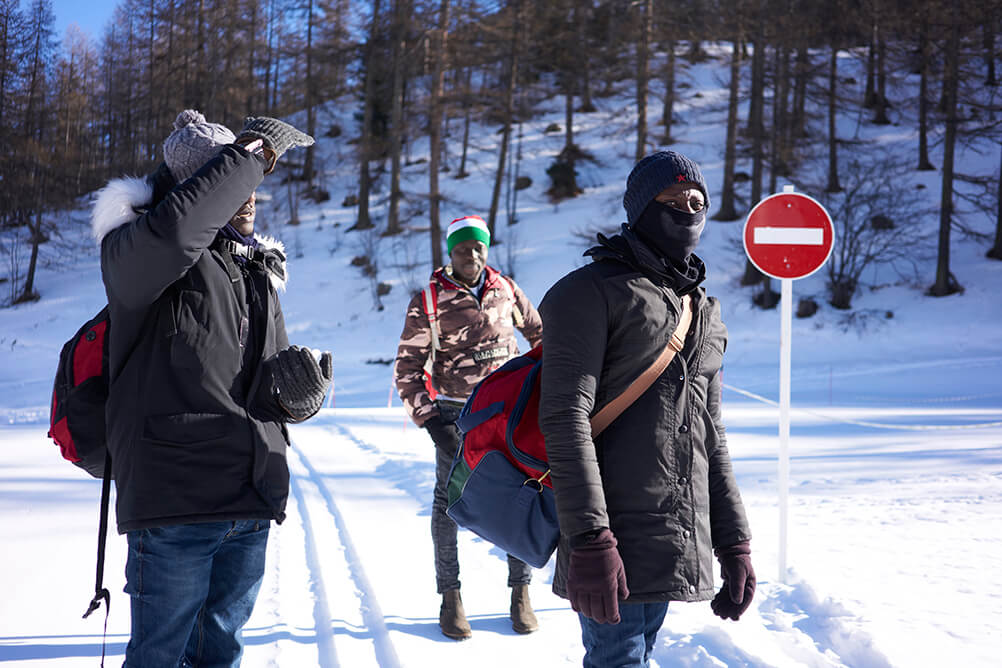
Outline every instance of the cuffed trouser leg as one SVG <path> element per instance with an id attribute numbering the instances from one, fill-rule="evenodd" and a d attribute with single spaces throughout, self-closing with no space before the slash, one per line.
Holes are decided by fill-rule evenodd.
<path id="1" fill-rule="evenodd" d="M 508 586 L 512 587 L 519 584 L 529 584 L 531 581 L 531 566 L 508 553 L 507 558 L 509 574 L 508 581 Z"/>

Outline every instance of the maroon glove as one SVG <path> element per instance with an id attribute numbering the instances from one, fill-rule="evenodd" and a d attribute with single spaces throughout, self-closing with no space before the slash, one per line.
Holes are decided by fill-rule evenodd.
<path id="1" fill-rule="evenodd" d="M 618 600 L 629 597 L 624 567 L 617 547 L 617 542 L 610 529 L 604 527 L 590 540 L 572 549 L 567 580 L 567 593 L 572 609 L 599 623 L 619 624 L 620 620 Z"/>
<path id="2" fill-rule="evenodd" d="M 721 576 L 725 584 L 711 602 L 711 609 L 715 614 L 723 619 L 737 620 L 751 604 L 756 586 L 756 576 L 750 560 L 750 545 L 748 540 L 728 547 L 715 549 L 715 553 L 721 566 Z"/>

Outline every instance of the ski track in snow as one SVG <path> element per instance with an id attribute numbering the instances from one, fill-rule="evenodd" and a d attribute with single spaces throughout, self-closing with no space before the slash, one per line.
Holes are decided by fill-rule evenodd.
<path id="1" fill-rule="evenodd" d="M 314 614 L 319 668 L 338 668 L 337 654 L 334 642 L 331 624 L 331 618 L 314 529 L 310 518 L 309 507 L 305 500 L 302 488 L 304 478 L 295 470 L 307 465 L 305 459 L 294 447 L 290 447 L 288 453 L 290 469 L 290 488 L 302 516 L 302 525 L 305 535 L 304 545 L 314 599 Z M 309 477 L 316 483 L 311 474 Z"/>
<path id="2" fill-rule="evenodd" d="M 360 612 L 372 639 L 378 665 L 382 668 L 397 668 L 401 665 L 398 659 L 376 596 L 363 567 L 363 561 L 353 544 L 345 521 L 326 483 L 303 452 L 293 443 L 291 450 L 297 463 L 306 470 L 309 481 L 316 486 L 324 502 L 327 512 L 333 519 L 347 560 L 351 578 L 360 597 Z M 331 618 L 326 606 L 326 593 L 324 593 L 323 617 L 318 617 L 318 625 Z M 309 522 L 305 513 L 306 503 L 300 500 L 303 505 L 305 524 L 309 527 Z M 304 476 L 296 474 L 297 486 Z M 316 567 L 319 571 L 319 558 L 315 557 Z M 328 632 L 331 625 L 327 622 Z M 334 657 L 332 645 L 331 654 Z M 325 668 L 326 664 L 320 663 Z"/>

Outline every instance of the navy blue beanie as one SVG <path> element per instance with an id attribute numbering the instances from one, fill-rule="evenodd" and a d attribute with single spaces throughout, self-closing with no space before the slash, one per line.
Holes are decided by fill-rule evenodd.
<path id="1" fill-rule="evenodd" d="M 623 203 L 629 224 L 635 223 L 649 203 L 661 192 L 672 184 L 686 182 L 696 184 L 703 194 L 706 208 L 709 208 L 709 199 L 705 181 L 697 164 L 683 155 L 672 151 L 659 151 L 643 158 L 634 167 L 627 179 L 627 187 L 623 199 Z"/>

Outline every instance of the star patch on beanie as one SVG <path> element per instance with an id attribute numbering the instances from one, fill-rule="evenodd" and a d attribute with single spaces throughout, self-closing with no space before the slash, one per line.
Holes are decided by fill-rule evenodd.
<path id="1" fill-rule="evenodd" d="M 170 172 L 178 183 L 184 181 L 219 152 L 223 146 L 234 142 L 236 136 L 224 125 L 208 122 L 202 113 L 188 108 L 180 113 L 173 124 L 174 130 L 163 142 L 164 159 Z"/>
<path id="2" fill-rule="evenodd" d="M 645 157 L 636 164 L 627 179 L 627 187 L 623 199 L 623 205 L 626 211 L 629 224 L 635 223 L 649 203 L 664 189 L 675 183 L 692 183 L 698 186 L 704 196 L 706 208 L 709 208 L 709 199 L 705 181 L 697 164 L 682 154 L 670 150 L 656 152 Z"/>
<path id="3" fill-rule="evenodd" d="M 454 219 L 450 224 L 447 230 L 447 250 L 450 255 L 455 246 L 461 242 L 473 239 L 480 241 L 489 247 L 490 243 L 490 232 L 484 220 L 481 217 L 474 215 Z"/>

